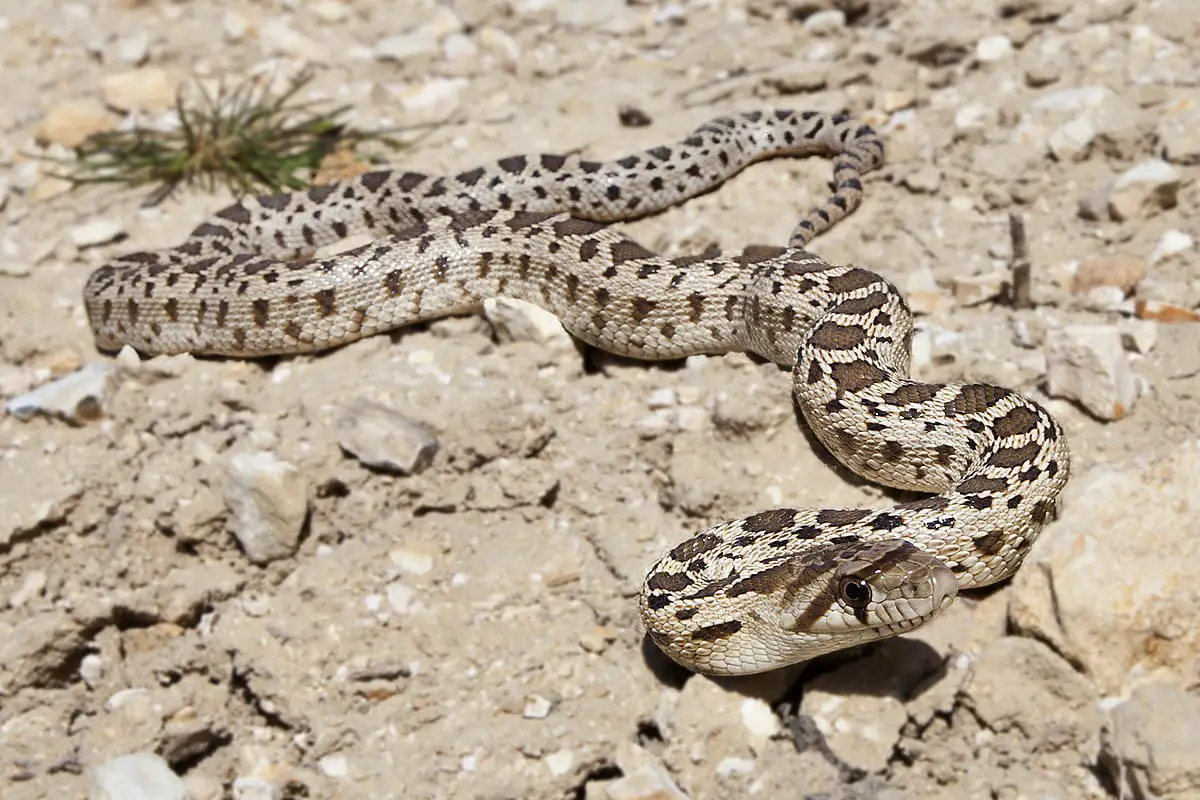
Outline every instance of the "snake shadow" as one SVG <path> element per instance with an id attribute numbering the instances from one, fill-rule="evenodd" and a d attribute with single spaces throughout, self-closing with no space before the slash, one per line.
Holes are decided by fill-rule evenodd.
<path id="1" fill-rule="evenodd" d="M 664 686 L 681 689 L 688 680 L 699 678 L 712 681 L 728 692 L 764 700 L 780 711 L 796 712 L 806 687 L 816 683 L 826 693 L 844 696 L 892 696 L 903 702 L 913 701 L 945 677 L 952 654 L 943 654 L 924 640 L 902 636 L 849 648 L 776 670 L 749 676 L 701 676 L 675 663 L 656 646 L 648 635 L 643 635 L 641 653 L 644 664 Z"/>

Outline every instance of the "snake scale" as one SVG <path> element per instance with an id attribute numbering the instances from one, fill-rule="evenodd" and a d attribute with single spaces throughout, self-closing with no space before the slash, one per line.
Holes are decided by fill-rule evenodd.
<path id="1" fill-rule="evenodd" d="M 383 170 L 302 192 L 247 198 L 218 212 L 174 249 L 125 255 L 96 270 L 86 282 L 85 304 L 98 347 L 107 351 L 127 344 L 146 354 L 190 353 L 249 357 L 317 351 L 424 320 L 479 311 L 486 297 L 521 298 L 550 310 L 577 339 L 616 354 L 652 360 L 745 350 L 792 369 L 794 399 L 820 442 L 850 470 L 885 486 L 928 493 L 925 498 L 881 509 L 770 509 L 712 527 L 680 543 L 650 568 L 640 594 L 640 613 L 650 638 L 674 660 L 695 671 L 723 675 L 761 672 L 911 630 L 932 620 L 964 588 L 988 585 L 1013 575 L 1057 505 L 1069 473 L 1069 451 L 1062 429 L 1043 407 L 1010 390 L 985 384 L 925 384 L 909 379 L 912 318 L 904 298 L 889 281 L 861 267 L 831 265 L 803 249 L 807 242 L 858 207 L 862 175 L 882 164 L 883 148 L 876 132 L 848 117 L 780 110 L 742 113 L 709 121 L 681 141 L 607 162 L 554 154 L 515 156 L 449 177 Z M 756 160 L 812 154 L 834 157 L 833 193 L 793 233 L 787 247 L 752 246 L 737 254 L 663 259 L 607 224 L 653 213 L 713 189 Z M 370 243 L 327 258 L 312 258 L 316 248 L 361 232 L 375 237 Z"/>

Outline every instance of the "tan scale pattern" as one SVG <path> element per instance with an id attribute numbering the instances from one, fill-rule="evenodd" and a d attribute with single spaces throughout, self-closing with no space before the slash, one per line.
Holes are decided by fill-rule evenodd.
<path id="1" fill-rule="evenodd" d="M 1069 452 L 1061 428 L 1042 407 L 1008 389 L 978 384 L 925 385 L 908 379 L 912 316 L 896 287 L 866 269 L 828 264 L 801 247 L 854 209 L 861 199 L 861 175 L 882 163 L 883 147 L 873 130 L 850 119 L 811 112 L 771 111 L 714 119 L 677 144 L 603 163 L 562 156 L 516 156 L 450 178 L 382 171 L 299 194 L 258 197 L 221 210 L 175 249 L 122 256 L 91 274 L 83 294 L 98 346 L 110 350 L 128 344 L 146 353 L 186 352 L 248 357 L 317 351 L 425 320 L 478 311 L 487 297 L 512 297 L 536 303 L 556 314 L 575 337 L 613 353 L 653 360 L 736 351 L 752 352 L 793 369 L 793 394 L 818 439 L 848 468 L 883 485 L 932 493 L 927 499 L 883 509 L 772 509 L 716 526 L 681 543 L 649 570 L 640 599 L 641 616 L 652 639 L 678 663 L 712 675 L 760 672 L 925 625 L 963 589 L 1002 581 L 1016 570 L 1056 506 L 1069 473 Z M 810 153 L 834 155 L 834 193 L 793 232 L 789 247 L 750 247 L 741 253 L 665 260 L 604 223 L 649 214 L 709 190 L 757 159 Z M 374 242 L 328 259 L 311 260 L 313 248 L 365 230 L 379 236 Z"/>

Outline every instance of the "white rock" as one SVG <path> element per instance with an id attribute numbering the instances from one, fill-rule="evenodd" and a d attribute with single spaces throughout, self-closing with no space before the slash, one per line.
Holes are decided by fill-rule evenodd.
<path id="1" fill-rule="evenodd" d="M 816 685 L 806 688 L 801 704 L 801 714 L 812 718 L 833 753 L 847 765 L 872 772 L 885 769 L 900 738 L 900 730 L 908 719 L 903 703 L 895 697 L 887 695 L 830 693 Z"/>
<path id="2" fill-rule="evenodd" d="M 68 229 L 67 234 L 72 244 L 76 247 L 82 249 L 111 243 L 124 238 L 127 234 L 124 225 L 118 220 L 110 218 L 97 217 Z"/>
<path id="3" fill-rule="evenodd" d="M 1031 107 L 1036 110 L 1069 111 L 1078 111 L 1099 106 L 1112 95 L 1112 90 L 1101 84 L 1055 91 L 1042 96 L 1033 102 Z"/>
<path id="4" fill-rule="evenodd" d="M 1174 166 L 1160 159 L 1150 159 L 1128 169 L 1115 180 L 1108 194 L 1108 210 L 1113 219 L 1119 221 L 1153 216 L 1158 210 L 1176 207 L 1181 181 L 1181 174 Z"/>
<path id="5" fill-rule="evenodd" d="M 1055 158 L 1060 161 L 1072 161 L 1083 157 L 1088 151 L 1096 135 L 1096 129 L 1090 118 L 1086 116 L 1081 116 L 1073 119 L 1056 129 L 1050 136 L 1048 140 L 1048 148 Z"/>
<path id="6" fill-rule="evenodd" d="M 187 800 L 187 789 L 183 782 L 170 768 L 165 760 L 154 753 L 144 752 L 117 757 L 92 768 L 90 772 L 91 786 L 88 800 Z"/>
<path id="7" fill-rule="evenodd" d="M 471 59 L 478 55 L 479 48 L 469 36 L 459 33 L 446 37 L 442 44 L 442 50 L 445 57 L 450 61 Z"/>
<path id="8" fill-rule="evenodd" d="M 0 177 L 0 211 L 3 211 L 7 204 L 10 196 L 11 188 L 9 180 L 4 177 Z M 5 255 L 10 255 L 6 253 Z"/>
<path id="9" fill-rule="evenodd" d="M 1128 351 L 1144 355 L 1150 352 L 1154 347 L 1157 341 L 1157 331 L 1158 323 L 1152 320 L 1131 319 L 1123 321 L 1119 326 L 1123 345 Z"/>
<path id="10" fill-rule="evenodd" d="M 274 782 L 268 779 L 256 777 L 240 777 L 233 780 L 232 793 L 235 800 L 281 800 L 283 796 L 283 789 Z"/>
<path id="11" fill-rule="evenodd" d="M 1091 287 L 1084 295 L 1085 305 L 1089 310 L 1104 311 L 1117 310 L 1125 303 L 1126 295 L 1125 291 L 1119 286 L 1103 285 Z"/>
<path id="12" fill-rule="evenodd" d="M 688 796 L 678 786 L 662 766 L 644 765 L 630 771 L 623 770 L 623 776 L 605 785 L 605 793 L 610 800 L 689 800 Z"/>
<path id="13" fill-rule="evenodd" d="M 422 575 L 430 573 L 434 566 L 434 557 L 430 553 L 398 548 L 389 552 L 389 559 L 393 565 L 404 572 L 414 575 Z"/>
<path id="14" fill-rule="evenodd" d="M 1139 687 L 1126 702 L 1114 708 L 1105 731 L 1102 764 L 1106 768 L 1120 796 L 1144 800 L 1163 798 L 1193 799 L 1200 797 L 1200 757 L 1197 745 L 1200 740 L 1200 698 L 1176 685 L 1158 682 Z"/>
<path id="15" fill-rule="evenodd" d="M 647 400 L 648 407 L 653 410 L 674 407 L 678 402 L 677 392 L 672 387 L 664 387 L 654 391 Z"/>
<path id="16" fill-rule="evenodd" d="M 572 340 L 557 317 L 548 311 L 528 302 L 507 298 L 490 298 L 484 301 L 484 315 L 492 327 L 498 340 L 502 342 L 527 341 L 565 347 L 571 346 Z"/>
<path id="17" fill-rule="evenodd" d="M 347 4 L 338 0 L 322 0 L 314 4 L 312 10 L 317 19 L 326 24 L 336 24 L 344 21 L 350 16 L 350 10 Z"/>
<path id="18" fill-rule="evenodd" d="M 1149 259 L 1150 265 L 1193 249 L 1195 245 L 1194 238 L 1186 232 L 1176 229 L 1171 229 L 1164 232 L 1158 241 Z"/>
<path id="19" fill-rule="evenodd" d="M 143 31 L 130 36 L 121 38 L 117 43 L 116 50 L 118 59 L 138 67 L 149 58 L 149 34 Z"/>
<path id="20" fill-rule="evenodd" d="M 436 54 L 439 49 L 439 41 L 431 32 L 423 29 L 417 29 L 409 32 L 387 36 L 376 42 L 372 49 L 372 53 L 377 60 L 385 61 L 402 62 L 419 56 Z"/>
<path id="21" fill-rule="evenodd" d="M 384 589 L 388 603 L 393 612 L 403 615 L 411 614 L 420 608 L 418 592 L 413 587 L 397 582 L 393 582 Z"/>
<path id="22" fill-rule="evenodd" d="M 575 764 L 575 755 L 570 749 L 561 749 L 545 756 L 543 761 L 551 774 L 557 777 L 567 774 Z"/>
<path id="23" fill-rule="evenodd" d="M 249 28 L 249 24 L 243 16 L 233 11 L 229 11 L 224 16 L 222 20 L 222 30 L 227 41 L 234 42 L 240 41 L 247 35 Z"/>
<path id="24" fill-rule="evenodd" d="M 1138 387 L 1122 345 L 1121 334 L 1117 327 L 1105 325 L 1077 325 L 1048 331 L 1046 343 L 1048 393 L 1052 396 L 1074 400 L 1098 418 L 1104 420 L 1119 420 L 1131 411 L 1138 397 Z"/>
<path id="25" fill-rule="evenodd" d="M 456 105 L 459 95 L 469 82 L 463 78 L 433 78 L 404 88 L 400 93 L 398 99 L 404 110 L 412 112 L 436 110 L 443 107 Z"/>
<path id="26" fill-rule="evenodd" d="M 5 411 L 23 422 L 38 414 L 57 417 L 76 424 L 97 419 L 102 416 L 106 407 L 126 371 L 114 362 L 97 362 L 85 366 L 75 372 L 46 384 L 32 391 L 8 401 L 5 406 Z"/>
<path id="27" fill-rule="evenodd" d="M 569 27 L 587 28 L 597 26 L 611 25 L 629 14 L 625 0 L 560 0 L 552 4 L 559 24 Z"/>
<path id="28" fill-rule="evenodd" d="M 1013 51 L 1013 46 L 1011 40 L 1003 34 L 985 36 L 977 42 L 976 49 L 976 57 L 978 61 L 985 63 L 993 63 L 1009 56 Z"/>
<path id="29" fill-rule="evenodd" d="M 423 423 L 410 419 L 397 411 L 384 405 L 360 399 L 352 403 L 340 414 L 335 423 L 339 445 L 345 452 L 372 469 L 400 475 L 418 474 L 429 466 L 441 447 L 435 432 Z"/>
<path id="30" fill-rule="evenodd" d="M 527 719 L 543 719 L 549 716 L 553 706 L 552 702 L 543 696 L 535 694 L 531 694 L 525 698 L 523 713 L 523 717 Z"/>
<path id="31" fill-rule="evenodd" d="M 103 678 L 106 671 L 104 658 L 97 653 L 89 653 L 80 661 L 79 671 L 80 677 L 89 688 L 95 689 Z"/>
<path id="32" fill-rule="evenodd" d="M 845 12 L 839 9 L 831 9 L 816 12 L 808 16 L 804 21 L 803 25 L 806 30 L 814 34 L 820 35 L 833 33 L 846 27 L 846 17 Z"/>
<path id="33" fill-rule="evenodd" d="M 234 454 L 227 460 L 223 490 L 225 503 L 231 512 L 233 532 L 251 562 L 260 565 L 292 555 L 298 545 L 308 508 L 307 486 L 298 469 L 267 451 Z"/>
<path id="34" fill-rule="evenodd" d="M 980 103 L 968 103 L 957 110 L 954 116 L 954 124 L 956 129 L 963 132 L 982 129 L 988 125 L 994 115 L 993 109 Z"/>
<path id="35" fill-rule="evenodd" d="M 332 754 L 319 759 L 317 764 L 322 773 L 329 777 L 338 778 L 346 778 L 350 773 L 349 762 L 345 756 L 340 754 Z"/>
<path id="36" fill-rule="evenodd" d="M 748 775 L 754 772 L 756 765 L 755 760 L 747 758 L 728 757 L 721 760 L 717 765 L 715 771 L 719 777 L 728 779 L 728 778 L 739 775 Z"/>
<path id="37" fill-rule="evenodd" d="M 760 698 L 746 698 L 741 705 L 741 721 L 750 732 L 757 736 L 767 739 L 779 733 L 782 728 L 779 719 L 769 705 Z"/>
<path id="38" fill-rule="evenodd" d="M 675 413 L 676 428 L 680 431 L 697 431 L 704 430 L 707 426 L 710 416 L 706 409 L 694 406 L 685 406 L 677 409 Z"/>

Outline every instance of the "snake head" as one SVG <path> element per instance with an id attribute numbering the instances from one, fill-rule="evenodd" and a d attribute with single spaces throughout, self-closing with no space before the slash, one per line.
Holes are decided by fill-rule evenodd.
<path id="1" fill-rule="evenodd" d="M 903 539 L 885 542 L 858 542 L 824 551 L 823 563 L 811 566 L 803 572 L 805 580 L 794 583 L 781 611 L 779 622 L 782 629 L 796 636 L 813 655 L 905 633 L 923 625 L 952 603 L 958 591 L 957 578 L 944 562 Z"/>

